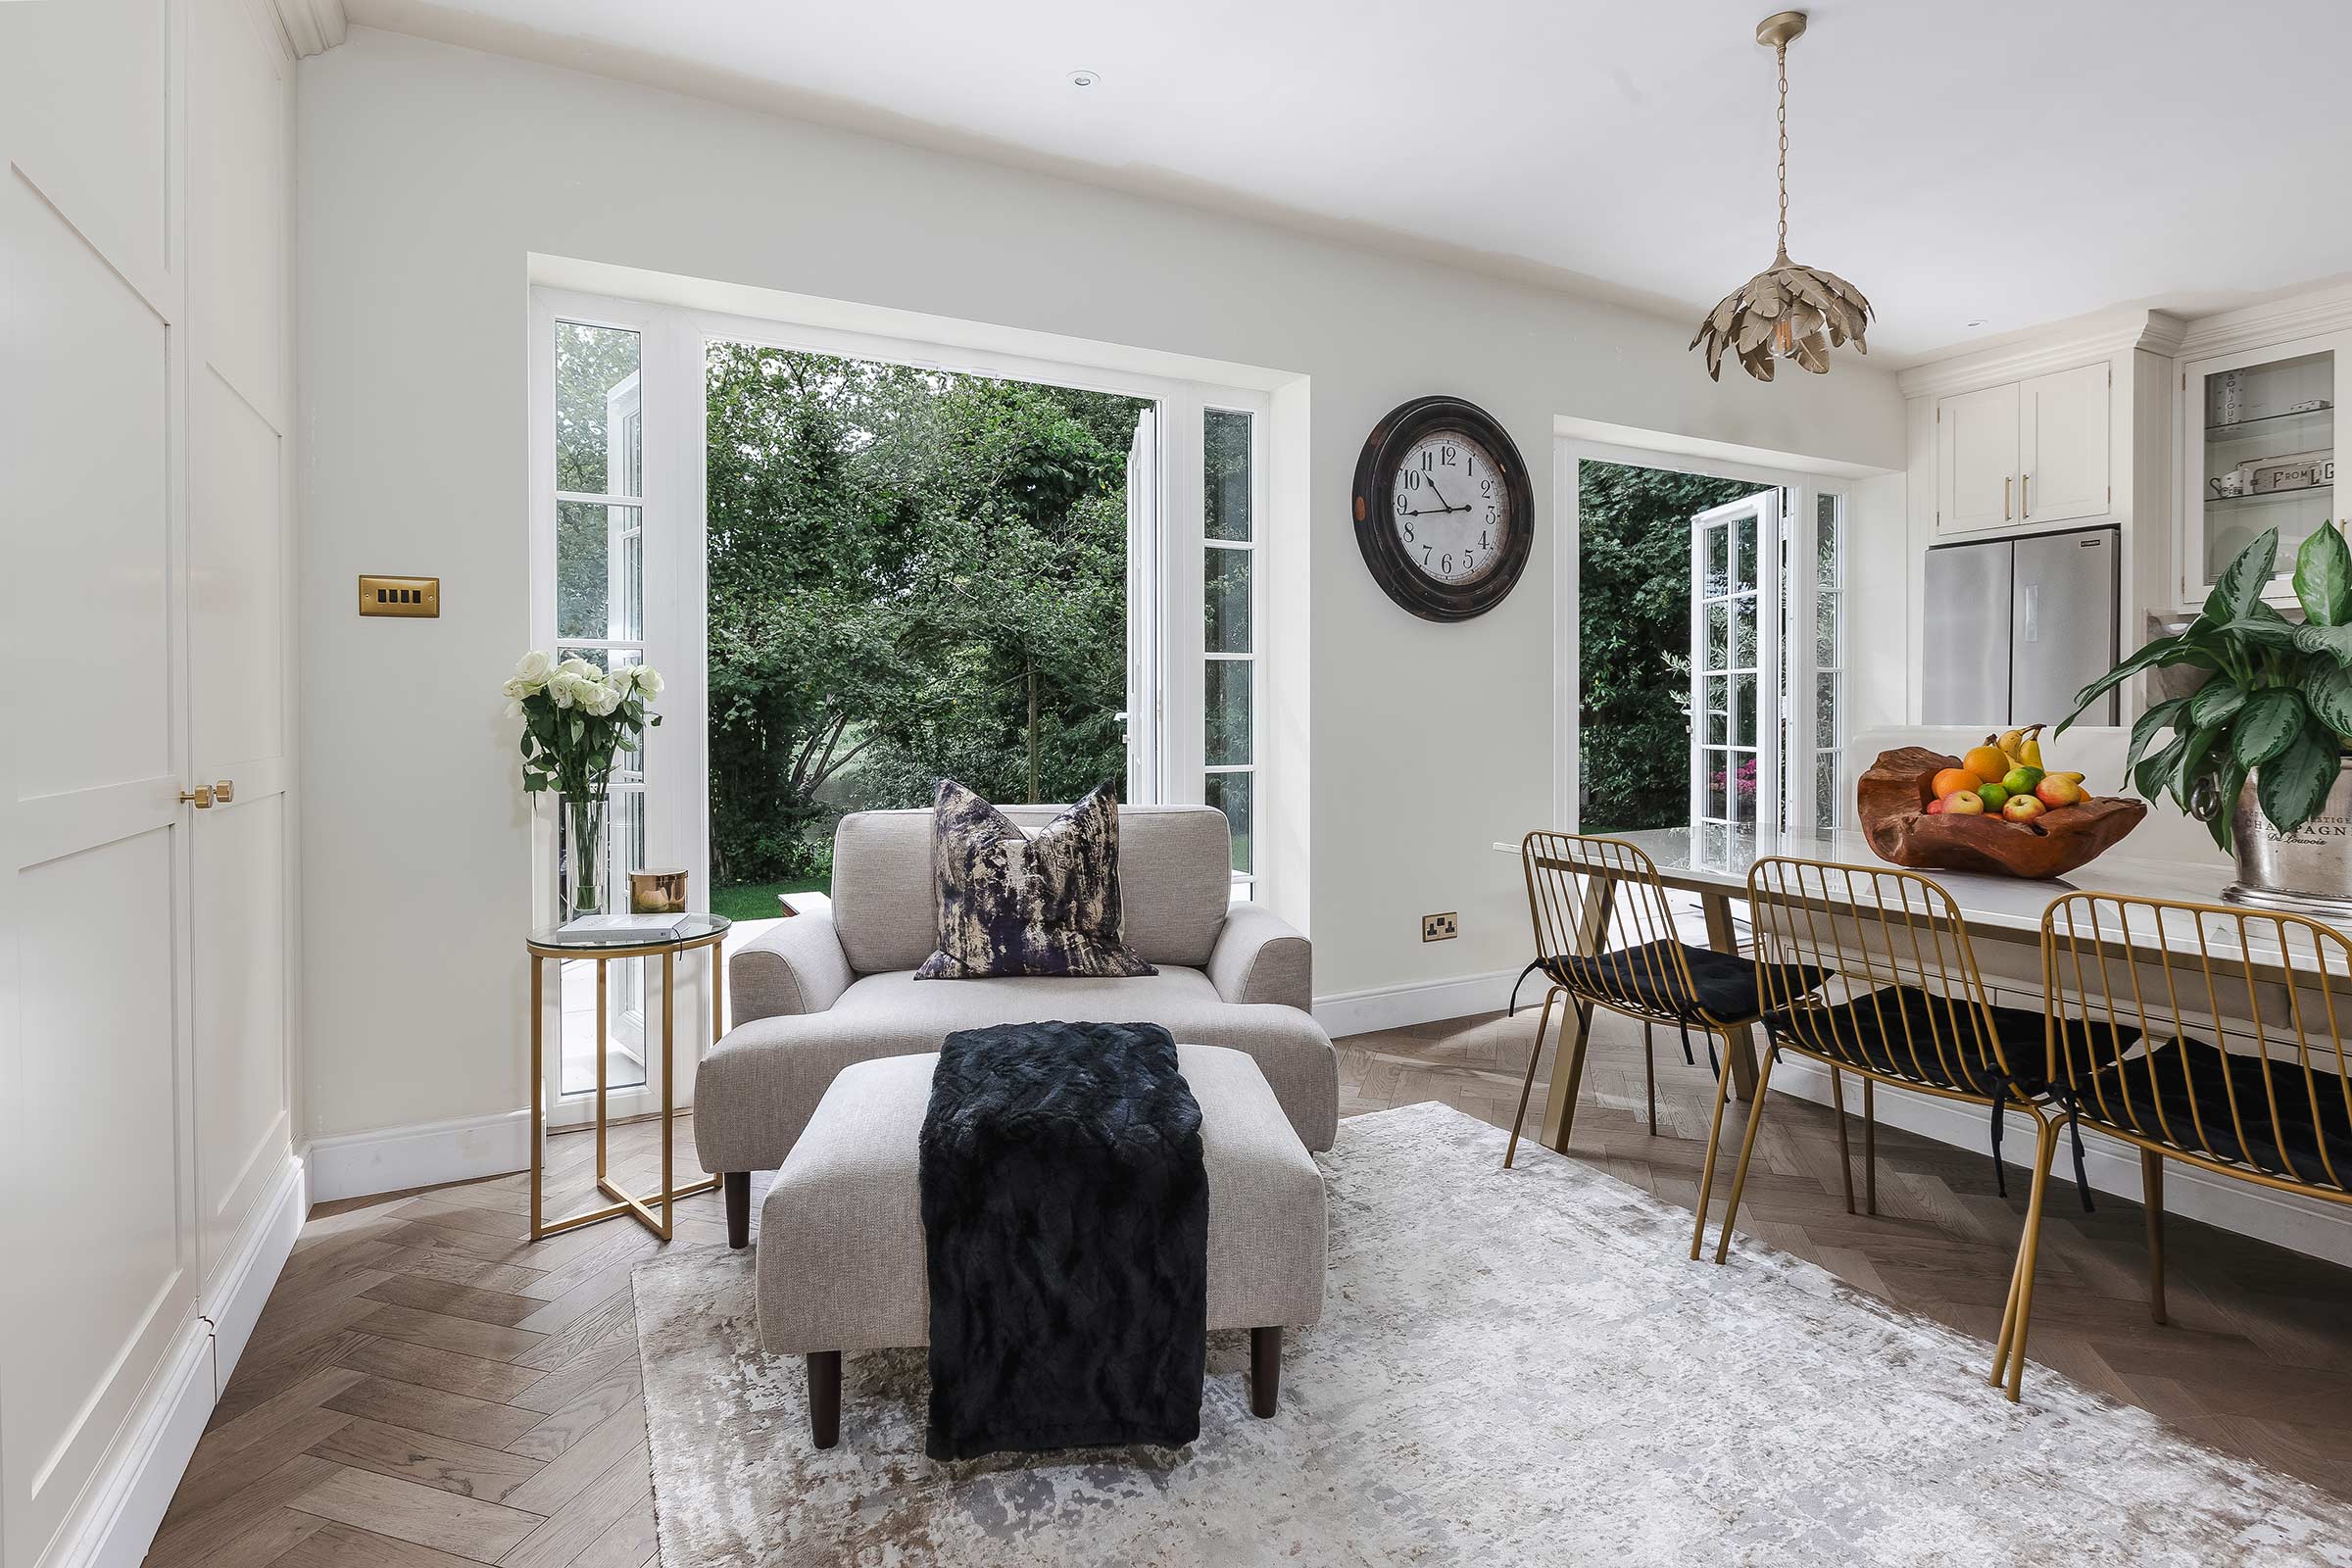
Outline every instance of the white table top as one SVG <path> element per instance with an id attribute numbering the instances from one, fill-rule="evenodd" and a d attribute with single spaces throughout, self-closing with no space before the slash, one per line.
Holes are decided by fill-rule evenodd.
<path id="1" fill-rule="evenodd" d="M 1948 892 L 1972 930 L 2038 943 L 2043 914 L 2055 900 L 2076 890 L 2218 905 L 2232 876 L 2218 865 L 2137 859 L 2109 853 L 2066 879 L 2033 880 L 1941 869 L 1925 873 Z M 1754 830 L 1708 826 L 1642 830 L 1612 835 L 1648 853 L 1667 886 L 1744 896 L 1749 867 L 1759 858 L 1780 856 L 1879 869 L 1888 867 L 1859 832 L 1776 835 L 1760 841 Z M 2178 913 L 2164 922 L 2164 946 L 2177 953 L 2233 956 L 2238 950 L 2240 922 L 2234 914 L 2207 914 L 2199 921 Z M 2264 912 L 2250 909 L 2244 928 L 2249 956 L 2259 962 L 2278 964 L 2280 955 L 2277 924 Z M 2132 918 L 2132 935 L 2154 946 L 2144 910 Z M 2294 967 L 2311 967 L 2311 950 L 2298 939 Z M 1517 857 L 1521 846 L 1497 841 L 1493 849 Z M 2352 926 L 2336 924 L 2350 938 Z"/>

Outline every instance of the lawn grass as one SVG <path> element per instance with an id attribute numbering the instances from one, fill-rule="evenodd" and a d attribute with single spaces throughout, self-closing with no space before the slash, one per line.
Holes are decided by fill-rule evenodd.
<path id="1" fill-rule="evenodd" d="M 778 902 L 779 894 L 829 891 L 829 877 L 821 876 L 795 880 L 715 886 L 711 894 L 711 912 L 735 920 L 771 919 L 780 916 L 783 911 Z"/>

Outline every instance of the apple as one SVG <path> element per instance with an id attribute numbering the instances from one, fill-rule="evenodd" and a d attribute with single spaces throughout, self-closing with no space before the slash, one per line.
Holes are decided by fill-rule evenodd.
<path id="1" fill-rule="evenodd" d="M 1927 814 L 1943 814 L 1946 810 L 1946 799 L 1939 798 L 1929 802 L 1924 808 Z"/>
<path id="2" fill-rule="evenodd" d="M 1988 783 L 1982 786 L 1975 792 L 1979 797 L 1985 811 L 1994 812 L 2001 810 L 2011 794 L 2004 785 L 1997 783 Z"/>
<path id="3" fill-rule="evenodd" d="M 1986 808 L 1985 802 L 1978 792 L 1961 789 L 1944 798 L 1941 803 L 1944 814 L 1963 815 L 1983 814 Z"/>
<path id="4" fill-rule="evenodd" d="M 2035 787 L 2034 794 L 2048 808 L 2061 808 L 2081 804 L 2084 798 L 2084 792 L 2079 782 L 2060 775 L 2047 775 Z"/>
<path id="5" fill-rule="evenodd" d="M 2010 796 L 2001 808 L 2001 814 L 2009 821 L 2019 823 L 2029 822 L 2044 813 L 2048 808 L 2038 799 L 2030 793 Z"/>

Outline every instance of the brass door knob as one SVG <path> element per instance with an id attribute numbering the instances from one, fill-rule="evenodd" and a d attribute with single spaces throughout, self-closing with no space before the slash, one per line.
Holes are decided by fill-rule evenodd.
<path id="1" fill-rule="evenodd" d="M 213 789 L 214 798 L 218 804 L 224 805 L 232 803 L 234 786 L 231 780 L 220 780 L 216 783 Z"/>
<path id="2" fill-rule="evenodd" d="M 215 794 L 213 787 L 209 785 L 199 785 L 192 791 L 179 793 L 177 799 L 180 804 L 193 804 L 198 810 L 208 809 L 213 806 Z"/>

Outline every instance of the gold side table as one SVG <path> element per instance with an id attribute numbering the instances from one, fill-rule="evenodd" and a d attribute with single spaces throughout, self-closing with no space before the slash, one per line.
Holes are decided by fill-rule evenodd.
<path id="1" fill-rule="evenodd" d="M 676 935 L 659 942 L 618 944 L 568 936 L 553 926 L 533 931 L 526 945 L 530 956 L 531 1128 L 529 1237 L 534 1241 L 628 1214 L 664 1242 L 672 1239 L 674 1201 L 718 1187 L 715 1174 L 679 1188 L 674 1173 L 674 1121 L 675 972 L 680 956 L 702 949 L 710 952 L 712 1043 L 723 1033 L 723 984 L 720 946 L 732 922 L 724 916 L 685 915 Z M 547 960 L 591 960 L 596 964 L 597 1037 L 594 1127 L 597 1186 L 612 1202 L 607 1206 L 548 1221 L 543 1215 L 546 1104 L 544 1047 L 544 971 Z M 661 957 L 662 1026 L 662 1192 L 642 1199 L 622 1189 L 608 1172 L 609 964 L 614 959 Z"/>

